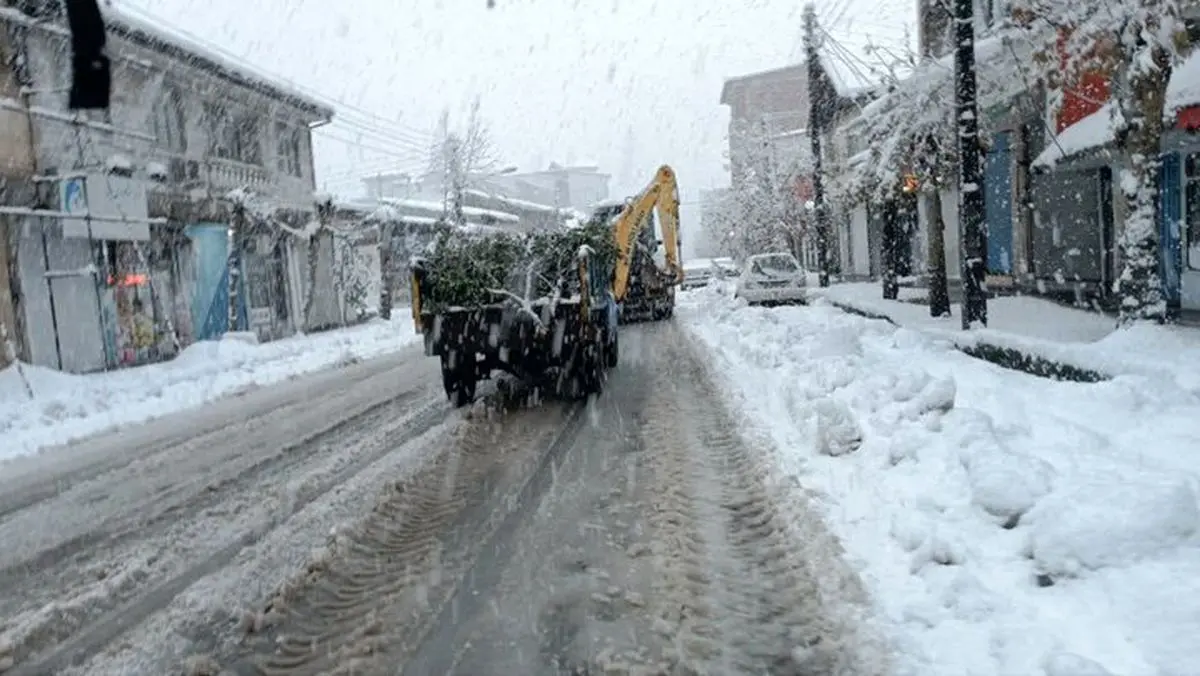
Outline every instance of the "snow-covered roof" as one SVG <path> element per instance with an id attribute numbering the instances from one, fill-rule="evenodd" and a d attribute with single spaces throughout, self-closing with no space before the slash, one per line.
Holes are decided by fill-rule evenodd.
<path id="1" fill-rule="evenodd" d="M 1098 110 L 1068 127 L 1054 138 L 1032 163 L 1033 167 L 1052 167 L 1062 160 L 1092 149 L 1104 147 L 1115 140 L 1115 130 L 1113 124 L 1114 105 L 1110 102 L 1105 104 Z"/>
<path id="2" fill-rule="evenodd" d="M 530 201 L 500 195 L 477 189 L 468 189 L 463 192 L 468 194 L 494 201 L 520 209 L 530 211 L 536 211 L 554 214 L 560 213 L 564 211 L 551 205 L 547 205 Z"/>
<path id="3" fill-rule="evenodd" d="M 382 198 L 378 201 L 384 204 L 403 209 L 407 208 L 418 211 L 423 211 L 440 216 L 444 210 L 443 203 L 420 200 L 392 198 Z M 490 218 L 500 221 L 514 223 L 519 222 L 519 216 L 506 212 L 475 207 L 463 206 L 462 211 L 465 216 L 473 216 Z"/>
<path id="4" fill-rule="evenodd" d="M 178 30 L 168 28 L 112 3 L 101 3 L 101 10 L 108 28 L 117 34 L 137 42 L 144 42 L 160 51 L 166 52 L 243 85 L 282 99 L 318 114 L 323 119 L 331 119 L 334 113 L 331 107 L 273 76 L 249 66 L 243 61 L 237 61 L 201 44 L 197 39 Z"/>
<path id="5" fill-rule="evenodd" d="M 1172 76 L 1167 89 L 1166 106 L 1167 115 L 1172 115 L 1182 108 L 1200 104 L 1200 48 L 1193 48 L 1192 53 L 1173 69 Z"/>

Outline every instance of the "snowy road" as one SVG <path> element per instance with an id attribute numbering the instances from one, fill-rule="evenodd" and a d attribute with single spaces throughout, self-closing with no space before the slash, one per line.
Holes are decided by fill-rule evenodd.
<path id="1" fill-rule="evenodd" d="M 290 540 L 302 543 L 301 552 L 266 545 L 272 537 L 295 526 L 293 516 L 350 490 L 368 503 L 375 497 L 369 486 L 352 486 L 367 467 L 420 451 L 411 442 L 453 416 L 440 390 L 436 363 L 411 350 L 251 392 L 203 408 L 8 465 L 0 484 L 0 618 L 0 666 L 15 674 L 60 673 L 101 653 L 106 657 L 134 645 L 121 637 L 175 602 L 194 584 L 284 553 L 294 560 L 275 560 L 273 568 L 298 565 L 323 538 L 329 527 Z M 226 595 L 230 604 L 245 604 L 274 584 L 267 573 L 244 581 L 240 593 Z M 168 622 L 153 624 L 166 637 L 180 629 Z M 152 669 L 129 669 L 123 673 L 166 673 Z M 365 505 L 343 505 L 358 513 Z"/>
<path id="2" fill-rule="evenodd" d="M 718 400 L 713 376 L 681 327 L 664 323 L 633 327 L 623 334 L 622 361 L 601 397 L 584 406 L 558 403 L 499 411 L 489 404 L 452 412 L 441 393 L 436 362 L 411 351 L 266 389 L 14 465 L 0 490 L 0 537 L 10 545 L 0 552 L 0 660 L 4 675 L 253 674 L 274 675 L 352 673 L 458 674 L 665 673 L 883 674 L 886 669 L 862 636 L 850 608 L 863 594 L 819 519 L 807 512 Z"/>
<path id="3" fill-rule="evenodd" d="M 714 673 L 882 673 L 855 650 L 855 627 L 827 602 L 845 592 L 820 589 L 843 568 L 837 549 L 812 516 L 795 512 L 797 503 L 782 501 L 758 455 L 737 437 L 734 422 L 713 396 L 713 383 L 678 327 L 662 324 L 633 328 L 625 334 L 622 361 L 602 397 L 585 408 L 558 404 L 465 421 L 416 474 L 392 487 L 368 515 L 312 561 L 306 571 L 264 602 L 244 627 L 214 626 L 207 654 L 190 662 L 191 673 L 278 674 L 392 674 L 403 664 L 405 674 Z"/>

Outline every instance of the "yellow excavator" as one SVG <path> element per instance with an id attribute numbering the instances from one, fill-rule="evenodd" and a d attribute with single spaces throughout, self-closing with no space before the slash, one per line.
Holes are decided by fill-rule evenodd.
<path id="1" fill-rule="evenodd" d="M 666 319 L 673 315 L 675 300 L 675 287 L 683 282 L 683 272 L 680 258 L 679 197 L 675 174 L 671 167 L 662 165 L 646 188 L 623 204 L 601 206 L 595 209 L 592 218 L 604 222 L 612 222 L 618 251 L 613 283 L 613 295 L 619 306 L 621 323 Z M 665 267 L 660 267 L 654 258 L 660 245 L 664 247 Z M 653 216 L 656 212 L 661 238 L 656 237 Z"/>

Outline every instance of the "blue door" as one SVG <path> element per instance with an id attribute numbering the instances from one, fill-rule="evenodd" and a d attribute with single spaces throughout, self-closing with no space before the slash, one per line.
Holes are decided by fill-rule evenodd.
<path id="1" fill-rule="evenodd" d="M 218 339 L 229 330 L 229 264 L 228 225 L 212 223 L 198 223 L 187 226 L 184 232 L 191 241 L 194 254 L 196 277 L 191 307 L 194 334 L 196 341 Z M 238 295 L 238 328 L 243 331 L 248 324 L 245 303 L 246 296 L 243 286 Z"/>
<path id="2" fill-rule="evenodd" d="M 987 252 L 989 272 L 1007 274 L 1012 273 L 1013 229 L 1012 181 L 1011 162 L 1011 132 L 1000 132 L 994 135 L 992 147 L 986 155 L 984 167 L 985 221 L 987 229 Z"/>
<path id="3" fill-rule="evenodd" d="M 1162 157 L 1160 176 L 1160 200 L 1159 217 L 1161 270 L 1166 301 L 1170 305 L 1178 306 L 1180 302 L 1181 252 L 1181 232 L 1182 210 L 1181 187 L 1182 182 L 1180 153 L 1168 153 Z"/>

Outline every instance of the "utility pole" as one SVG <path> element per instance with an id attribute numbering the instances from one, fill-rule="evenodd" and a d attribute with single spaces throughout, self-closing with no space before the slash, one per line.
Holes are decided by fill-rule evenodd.
<path id="1" fill-rule="evenodd" d="M 393 249 L 394 233 L 394 223 L 387 218 L 378 224 L 379 234 L 379 242 L 378 246 L 381 272 L 381 280 L 379 303 L 379 312 L 381 319 L 390 320 L 392 312 L 392 293 L 395 277 L 393 268 L 394 253 Z"/>
<path id="2" fill-rule="evenodd" d="M 987 326 L 986 267 L 986 249 L 985 198 L 982 188 L 981 152 L 978 134 L 978 117 L 973 0 L 955 0 L 955 20 L 956 54 L 955 65 L 958 139 L 959 143 L 959 210 L 962 227 L 961 244 L 962 274 L 964 297 L 962 316 L 962 329 L 969 330 L 976 322 Z"/>
<path id="3" fill-rule="evenodd" d="M 807 87 L 810 106 L 808 127 L 813 161 L 811 178 L 814 204 L 813 214 L 815 222 L 817 239 L 818 278 L 820 287 L 830 286 L 829 262 L 829 225 L 822 178 L 822 148 L 821 137 L 828 108 L 820 64 L 816 33 L 817 29 L 816 7 L 810 2 L 804 9 L 804 38 L 807 66 Z"/>

